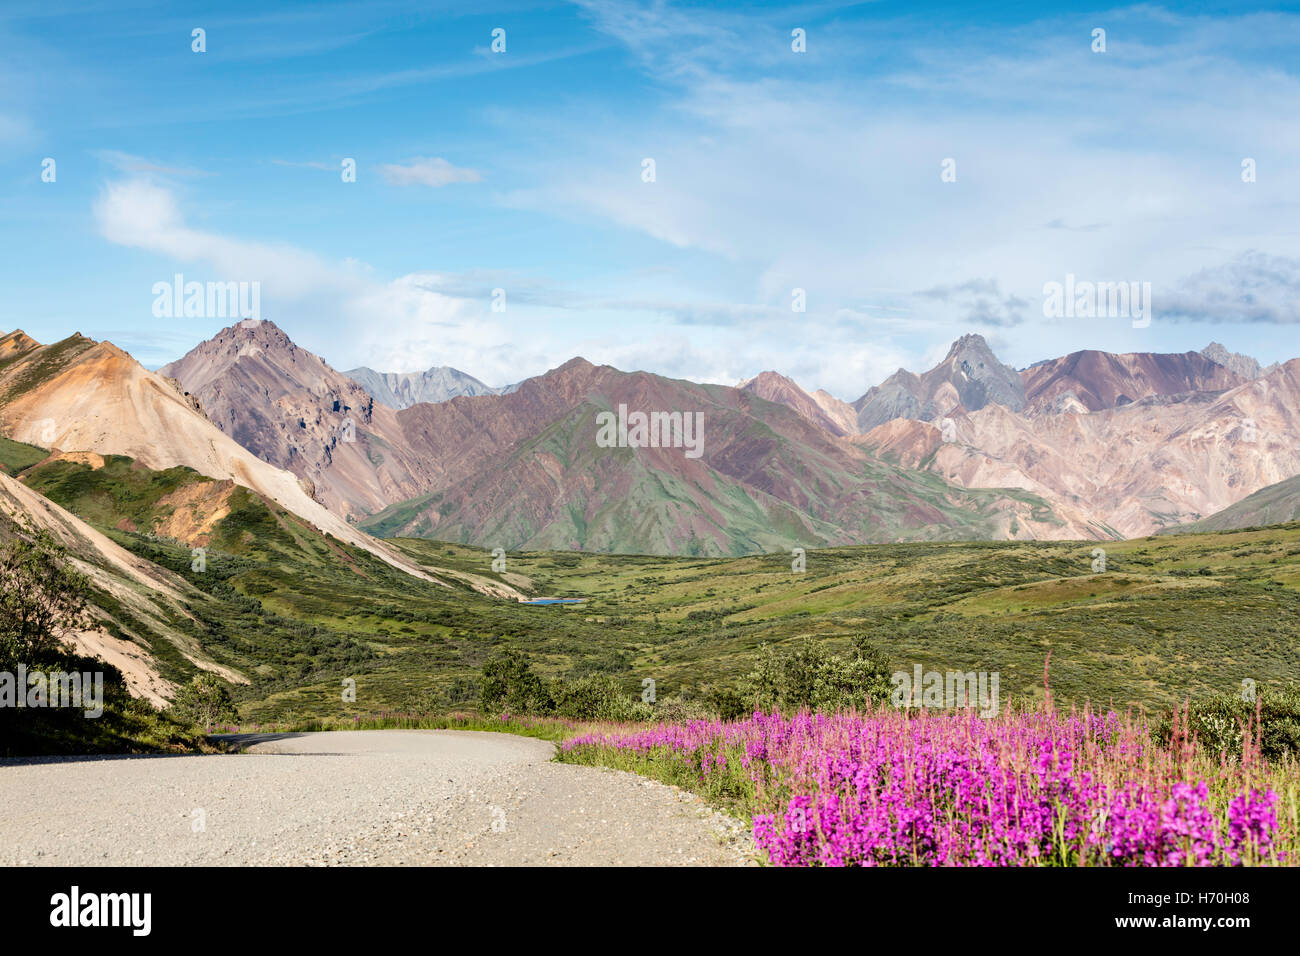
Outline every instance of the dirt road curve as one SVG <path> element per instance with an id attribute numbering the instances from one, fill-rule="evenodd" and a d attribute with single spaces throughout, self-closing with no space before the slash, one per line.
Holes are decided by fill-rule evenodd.
<path id="1" fill-rule="evenodd" d="M 245 752 L 232 755 L 0 760 L 0 865 L 619 865 L 744 865 L 753 851 L 744 826 L 703 806 L 695 797 L 627 773 L 551 763 L 553 744 L 502 734 L 443 731 L 357 731 L 254 738 Z"/>

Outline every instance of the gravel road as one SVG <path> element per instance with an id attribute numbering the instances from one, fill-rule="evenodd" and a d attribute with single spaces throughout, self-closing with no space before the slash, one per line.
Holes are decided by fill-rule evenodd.
<path id="1" fill-rule="evenodd" d="M 744 865 L 754 858 L 745 825 L 710 809 L 690 794 L 624 772 L 552 763 L 552 743 L 504 734 L 451 731 L 356 731 L 242 737 L 244 752 L 226 755 L 0 759 L 0 865 Z"/>

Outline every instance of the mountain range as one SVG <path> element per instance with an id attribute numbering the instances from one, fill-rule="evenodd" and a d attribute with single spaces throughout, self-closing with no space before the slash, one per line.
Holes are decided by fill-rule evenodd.
<path id="1" fill-rule="evenodd" d="M 1088 350 L 1041 362 L 1019 372 L 999 362 L 980 336 L 963 336 L 937 367 L 919 375 L 901 370 L 854 402 L 859 430 L 844 439 L 900 467 L 930 471 L 963 488 L 1020 488 L 1048 502 L 1056 516 L 1082 537 L 1132 537 L 1216 515 L 1253 492 L 1300 473 L 1300 360 L 1260 368 L 1257 362 L 1213 343 L 1201 352 L 1114 354 Z M 766 394 L 834 433 L 843 434 L 844 420 L 828 427 L 822 406 L 794 383 L 785 379 L 780 389 L 767 385 Z M 770 381 L 764 373 L 743 386 Z"/>
<path id="2" fill-rule="evenodd" d="M 345 373 L 377 401 L 391 408 L 400 410 L 415 404 L 443 402 L 455 397 L 510 393 L 518 388 L 518 384 L 502 387 L 490 387 L 472 376 L 449 366 L 442 366 L 415 373 L 382 373 L 366 367 L 358 367 Z"/>
<path id="3" fill-rule="evenodd" d="M 51 531 L 93 587 L 92 622 L 69 636 L 76 648 L 119 666 L 133 693 L 159 703 L 198 669 L 241 684 L 297 627 L 263 610 L 255 625 L 242 599 L 290 589 L 294 601 L 317 601 L 337 588 L 381 587 L 389 594 L 445 592 L 458 600 L 521 599 L 527 578 L 489 571 L 434 545 L 382 539 L 410 537 L 504 549 L 696 555 L 739 555 L 874 542 L 1036 539 L 1104 540 L 1168 532 L 1225 530 L 1300 520 L 1300 358 L 1265 368 L 1218 345 L 1180 354 L 1076 352 L 1017 371 L 1000 362 L 981 336 L 962 336 L 939 365 L 919 375 L 901 370 L 851 404 L 769 370 L 732 388 L 621 370 L 576 358 L 512 388 L 391 407 L 268 322 L 240 322 L 155 373 L 112 344 L 75 335 L 45 346 L 18 330 L 0 337 L 0 538 L 26 522 Z M 701 416 L 699 455 L 689 454 L 670 427 L 649 444 L 632 440 L 637 412 Z M 215 578 L 178 573 L 209 547 L 227 569 Z M 268 628 L 266 648 L 256 652 L 228 637 Z M 602 421 L 619 421 L 618 441 L 602 441 Z M 292 673 L 301 658 L 279 657 L 274 673 Z M 353 645 L 337 644 L 337 654 L 363 654 Z M 237 571 L 239 592 L 221 590 Z"/>
<path id="4" fill-rule="evenodd" d="M 19 331 L 0 337 L 0 432 L 9 439 L 49 451 L 53 457 L 68 453 L 125 456 L 152 470 L 186 467 L 210 480 L 244 488 L 303 520 L 317 532 L 365 551 L 399 571 L 428 581 L 440 581 L 439 571 L 425 568 L 399 551 L 360 530 L 314 498 L 315 489 L 291 472 L 260 458 L 207 417 L 197 399 L 162 374 L 149 371 L 112 343 L 91 341 L 78 333 L 51 345 L 41 345 Z M 234 431 L 242 416 L 237 413 L 224 421 Z M 307 353 L 296 353 L 306 365 L 319 360 Z M 499 590 L 498 586 L 485 582 L 474 582 L 486 591 Z"/>
<path id="5" fill-rule="evenodd" d="M 376 533 L 426 536 L 493 547 L 724 554 L 870 540 L 1059 536 L 1071 534 L 1033 495 L 957 488 L 936 477 L 881 462 L 814 426 L 793 410 L 741 390 L 621 371 L 575 359 L 506 393 L 455 398 L 393 409 L 374 400 L 356 383 L 298 347 L 272 322 L 233 325 L 162 370 L 203 407 L 217 427 L 268 461 L 299 476 L 324 504 Z M 619 408 L 704 413 L 708 435 L 699 460 L 670 448 L 600 448 L 596 442 L 597 414 Z"/>
<path id="6" fill-rule="evenodd" d="M 1208 518 L 1300 471 L 1300 360 L 1263 368 L 1214 342 L 1199 354 L 1075 352 L 1018 370 L 1003 364 L 978 334 L 958 338 L 940 364 L 920 374 L 901 369 L 851 404 L 768 370 L 732 388 L 598 366 L 579 358 L 509 388 L 495 389 L 446 366 L 408 375 L 337 371 L 269 321 L 246 321 L 227 328 L 154 374 L 113 346 L 77 336 L 43 347 L 18 331 L 0 339 L 0 427 L 8 437 L 59 451 L 125 455 L 152 469 L 184 465 L 211 479 L 248 487 L 328 533 L 400 566 L 408 560 L 374 537 L 419 536 L 488 547 L 718 555 L 885 541 L 1042 538 L 1100 540 L 1141 535 Z M 600 442 L 599 421 L 638 412 L 702 416 L 704 441 L 696 458 L 667 443 Z"/>

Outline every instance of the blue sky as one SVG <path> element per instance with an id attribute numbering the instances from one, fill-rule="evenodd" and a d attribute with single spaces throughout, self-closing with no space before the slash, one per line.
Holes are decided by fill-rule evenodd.
<path id="1" fill-rule="evenodd" d="M 1004 360 L 1018 366 L 1080 348 L 1157 351 L 1197 350 L 1213 338 L 1267 361 L 1300 356 L 1300 16 L 1294 8 L 1204 4 L 1132 7 L 883 3 L 802 5 L 318 3 L 303 4 L 53 3 L 0 12 L 0 324 L 51 342 L 75 331 L 116 342 L 153 368 L 180 355 L 230 321 L 153 316 L 153 285 L 180 272 L 190 281 L 260 281 L 262 314 L 341 370 L 360 364 L 396 372 L 449 363 L 496 385 L 541 372 L 573 357 L 729 385 L 770 367 L 851 401 L 898 367 L 928 368 L 961 333 L 983 332 Z M 1151 282 L 1153 323 L 1139 329 L 1126 318 L 1044 318 L 1043 285 L 1069 275 L 1088 280 Z M 356 160 L 357 182 L 342 182 L 341 162 Z M 806 31 L 806 53 L 791 50 L 793 28 Z M 805 289 L 807 311 L 791 311 L 793 289 Z M 506 311 L 491 311 L 494 288 L 506 289 Z M 206 30 L 206 52 L 192 52 L 193 29 Z M 1094 28 L 1106 30 L 1106 52 L 1092 51 Z M 1256 182 L 1242 182 L 1243 159 L 1255 160 Z M 955 160 L 956 181 L 941 181 L 943 160 Z M 505 52 L 491 51 L 495 28 L 505 29 Z M 55 181 L 41 181 L 44 159 L 55 159 Z M 655 160 L 655 182 L 642 181 L 644 159 Z"/>

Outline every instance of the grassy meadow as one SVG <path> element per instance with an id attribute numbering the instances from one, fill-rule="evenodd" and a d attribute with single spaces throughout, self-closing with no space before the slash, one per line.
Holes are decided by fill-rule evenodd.
<path id="1" fill-rule="evenodd" d="M 152 520 L 170 514 L 163 497 L 200 477 L 181 468 L 157 473 L 111 456 L 103 469 L 61 460 L 25 470 L 23 480 L 102 530 L 128 549 L 179 573 L 196 588 L 185 612 L 171 622 L 216 661 L 241 671 L 251 682 L 231 688 L 243 717 L 254 722 L 344 718 L 392 712 L 437 713 L 474 708 L 481 665 L 504 646 L 522 650 L 542 676 L 610 674 L 635 696 L 650 677 L 660 698 L 734 692 L 762 647 L 810 638 L 839 653 L 865 638 L 895 667 L 1000 672 L 1002 696 L 1030 703 L 1042 695 L 1044 664 L 1050 652 L 1050 682 L 1058 702 L 1163 709 L 1190 696 L 1237 691 L 1243 679 L 1279 689 L 1300 672 L 1300 524 L 1224 533 L 1159 536 L 1123 542 L 1034 542 L 890 544 L 808 551 L 805 571 L 794 573 L 790 553 L 715 559 L 553 552 L 509 554 L 504 574 L 492 570 L 492 554 L 484 549 L 419 539 L 391 539 L 390 543 L 429 567 L 464 570 L 511 583 L 529 595 L 585 598 L 585 604 L 532 607 L 485 597 L 450 579 L 451 587 L 418 582 L 239 488 L 210 540 L 205 571 L 192 570 L 190 547 L 149 532 Z M 162 639 L 149 642 L 166 678 L 184 682 L 198 670 Z M 358 699 L 344 703 L 340 682 L 355 679 Z M 127 622 L 122 633 L 148 633 L 147 622 Z M 1105 572 L 1093 571 L 1097 547 L 1105 547 Z"/>

